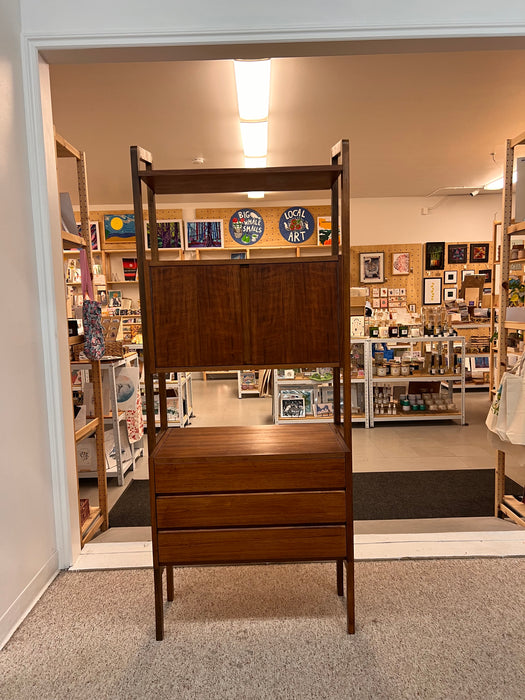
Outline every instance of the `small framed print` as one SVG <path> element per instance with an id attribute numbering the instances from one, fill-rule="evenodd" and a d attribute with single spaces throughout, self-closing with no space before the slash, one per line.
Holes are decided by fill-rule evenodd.
<path id="1" fill-rule="evenodd" d="M 186 250 L 206 249 L 215 248 L 224 248 L 223 229 L 223 223 L 222 219 L 200 219 L 202 220 L 186 221 L 186 231 L 185 246 Z"/>
<path id="2" fill-rule="evenodd" d="M 360 267 L 360 283 L 380 283 L 384 282 L 384 252 L 373 252 L 369 253 L 359 253 Z"/>
<path id="3" fill-rule="evenodd" d="M 465 277 L 469 276 L 470 275 L 474 275 L 476 271 L 472 270 L 462 270 L 462 281 L 464 281 Z"/>
<path id="4" fill-rule="evenodd" d="M 485 276 L 485 283 L 487 284 L 491 284 L 492 282 L 492 270 L 490 269 L 480 269 L 477 274 L 484 274 Z"/>
<path id="5" fill-rule="evenodd" d="M 373 287 L 372 290 L 372 296 L 375 297 L 379 297 L 380 295 L 380 291 L 378 287 Z"/>
<path id="6" fill-rule="evenodd" d="M 443 270 L 445 262 L 445 242 L 430 242 L 425 244 L 425 270 Z"/>
<path id="7" fill-rule="evenodd" d="M 442 301 L 442 277 L 431 277 L 429 278 L 424 278 L 423 283 L 423 305 L 440 305 Z"/>
<path id="8" fill-rule="evenodd" d="M 487 263 L 489 259 L 489 244 L 487 243 L 482 244 L 472 243 L 470 246 L 470 263 Z"/>
<path id="9" fill-rule="evenodd" d="M 445 289 L 443 293 L 444 297 L 444 301 L 452 301 L 456 300 L 457 296 L 457 287 L 451 287 L 453 288 L 449 288 Z"/>
<path id="10" fill-rule="evenodd" d="M 444 283 L 447 284 L 457 284 L 457 272 L 456 270 L 453 270 L 449 271 L 445 271 L 444 276 Z"/>
<path id="11" fill-rule="evenodd" d="M 467 263 L 467 244 L 448 244 L 448 264 L 451 265 L 459 264 L 463 264 Z"/>
<path id="12" fill-rule="evenodd" d="M 374 298 L 372 301 L 372 307 L 373 309 L 377 309 L 380 308 L 380 301 L 382 301 L 378 298 Z"/>
<path id="13" fill-rule="evenodd" d="M 388 297 L 396 296 L 395 295 L 395 289 L 391 288 L 389 288 L 388 291 Z"/>
<path id="14" fill-rule="evenodd" d="M 416 311 L 416 305 L 414 304 L 409 304 L 408 307 L 410 313 L 415 313 Z"/>
<path id="15" fill-rule="evenodd" d="M 352 337 L 363 337 L 365 333 L 364 316 L 360 315 L 361 316 L 350 316 L 350 328 L 351 328 L 350 332 Z"/>
<path id="16" fill-rule="evenodd" d="M 397 253 L 392 253 L 392 275 L 408 275 L 410 272 L 410 254 L 407 252 L 401 252 Z"/>
<path id="17" fill-rule="evenodd" d="M 380 288 L 380 297 L 387 297 L 388 295 L 388 289 L 386 288 Z"/>
<path id="18" fill-rule="evenodd" d="M 406 296 L 406 288 L 400 288 L 399 291 L 399 296 Z"/>
<path id="19" fill-rule="evenodd" d="M 386 298 L 381 298 L 380 301 L 380 308 L 388 308 L 388 299 Z"/>
<path id="20" fill-rule="evenodd" d="M 315 414 L 317 417 L 321 417 L 328 418 L 333 417 L 333 403 L 316 403 L 316 409 Z"/>
<path id="21" fill-rule="evenodd" d="M 109 298 L 108 305 L 113 308 L 118 308 L 122 307 L 122 290 L 112 290 L 109 294 Z"/>
<path id="22" fill-rule="evenodd" d="M 483 288 L 483 294 L 486 295 L 491 295 L 492 293 L 492 289 L 490 288 Z"/>
<path id="23" fill-rule="evenodd" d="M 303 396 L 299 397 L 283 397 L 281 399 L 281 416 L 284 418 L 301 418 L 305 416 L 305 400 Z"/>

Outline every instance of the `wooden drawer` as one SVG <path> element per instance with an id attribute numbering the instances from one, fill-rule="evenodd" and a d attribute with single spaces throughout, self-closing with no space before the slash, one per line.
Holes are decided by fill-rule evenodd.
<path id="1" fill-rule="evenodd" d="M 312 561 L 342 559 L 346 557 L 346 529 L 344 525 L 333 525 L 313 527 L 276 527 L 254 528 L 197 530 L 162 531 L 158 533 L 159 564 L 191 564 L 296 561 Z"/>
<path id="2" fill-rule="evenodd" d="M 163 496 L 157 498 L 157 528 L 227 527 L 234 526 L 342 523 L 346 521 L 345 491 L 310 491 L 308 492 L 292 492 L 201 495 Z"/>
<path id="3" fill-rule="evenodd" d="M 155 462 L 155 488 L 157 494 L 190 493 L 221 493 L 235 491 L 267 491 L 306 489 L 345 489 L 345 457 L 341 456 L 315 456 L 315 458 L 285 458 L 278 456 L 250 456 L 208 460 L 204 460 L 198 463 L 179 460 Z"/>

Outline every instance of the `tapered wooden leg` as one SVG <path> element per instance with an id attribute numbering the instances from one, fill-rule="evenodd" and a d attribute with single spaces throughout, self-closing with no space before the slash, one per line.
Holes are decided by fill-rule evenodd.
<path id="1" fill-rule="evenodd" d="M 347 630 L 348 634 L 355 634 L 355 611 L 354 588 L 354 565 L 353 561 L 346 561 L 346 579 L 347 611 Z"/>
<path id="2" fill-rule="evenodd" d="M 174 587 L 173 566 L 169 564 L 166 568 L 167 578 L 167 601 L 174 601 Z"/>
<path id="3" fill-rule="evenodd" d="M 163 604 L 162 575 L 163 571 L 162 567 L 154 567 L 154 581 L 155 603 L 156 636 L 156 640 L 159 641 L 163 640 L 164 633 Z"/>
<path id="4" fill-rule="evenodd" d="M 343 560 L 337 560 L 336 563 L 337 588 L 337 595 L 341 597 L 344 595 L 343 571 Z"/>

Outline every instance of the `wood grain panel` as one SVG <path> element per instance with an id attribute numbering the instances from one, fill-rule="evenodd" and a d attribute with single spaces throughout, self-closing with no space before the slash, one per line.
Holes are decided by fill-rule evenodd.
<path id="1" fill-rule="evenodd" d="M 346 518 L 345 491 L 335 491 L 259 493 L 204 495 L 165 496 L 157 498 L 157 528 L 227 527 L 234 526 L 306 524 L 335 523 L 344 523 Z"/>
<path id="2" fill-rule="evenodd" d="M 338 261 L 318 261 L 307 262 L 251 265 L 246 271 L 249 275 L 251 356 L 248 361 L 256 367 L 272 367 L 294 363 L 298 366 L 316 364 L 330 366 L 339 366 L 339 335 L 338 308 L 333 302 L 338 293 Z"/>
<path id="3" fill-rule="evenodd" d="M 155 350 L 155 367 L 161 368 L 198 366 L 203 367 L 226 366 L 241 366 L 243 353 L 241 329 L 242 325 L 240 299 L 240 278 L 238 266 L 215 265 L 195 266 L 174 263 L 150 268 L 153 315 L 153 326 Z"/>
<path id="4" fill-rule="evenodd" d="M 344 524 L 335 526 L 231 529 L 164 531 L 158 534 L 159 564 L 226 563 L 269 561 L 308 561 L 342 559 L 346 557 L 346 537 Z"/>
<path id="5" fill-rule="evenodd" d="M 183 493 L 219 493 L 227 491 L 240 491 L 315 489 L 343 489 L 345 484 L 344 457 L 333 457 L 302 459 L 286 459 L 270 456 L 251 457 L 224 458 L 211 461 L 187 463 L 183 462 L 155 464 L 155 481 L 157 494 Z"/>

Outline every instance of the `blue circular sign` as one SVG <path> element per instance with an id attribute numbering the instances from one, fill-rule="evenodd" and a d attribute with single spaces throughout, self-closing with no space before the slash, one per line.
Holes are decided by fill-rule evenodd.
<path id="1" fill-rule="evenodd" d="M 234 241 L 241 245 L 247 246 L 255 244 L 262 238 L 264 231 L 264 222 L 262 217 L 255 209 L 244 208 L 234 212 L 229 221 L 229 232 Z"/>
<path id="2" fill-rule="evenodd" d="M 283 238 L 289 242 L 295 245 L 303 243 L 311 237 L 315 230 L 315 225 L 313 216 L 308 210 L 300 206 L 296 206 L 287 208 L 282 214 L 279 221 L 279 231 Z"/>

